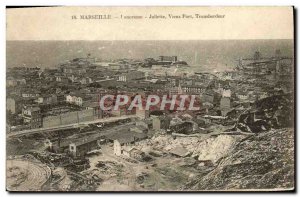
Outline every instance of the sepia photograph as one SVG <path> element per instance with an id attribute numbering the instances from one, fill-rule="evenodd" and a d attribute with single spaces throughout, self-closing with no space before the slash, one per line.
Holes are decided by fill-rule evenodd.
<path id="1" fill-rule="evenodd" d="M 295 91 L 294 6 L 269 6 L 201 7 L 197 6 L 113 7 L 58 6 L 54 7 L 6 7 L 6 167 L 6 191 L 11 192 L 267 192 L 295 191 Z"/>

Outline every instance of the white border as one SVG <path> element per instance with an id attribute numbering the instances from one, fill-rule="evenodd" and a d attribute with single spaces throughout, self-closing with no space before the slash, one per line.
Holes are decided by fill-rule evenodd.
<path id="1" fill-rule="evenodd" d="M 220 0 L 204 0 L 200 1 L 194 0 L 146 0 L 108 0 L 100 2 L 93 0 L 53 0 L 49 1 L 43 0 L 2 0 L 0 3 L 0 40 L 0 59 L 1 63 L 0 70 L 1 97 L 0 95 L 1 105 L 0 119 L 1 129 L 0 134 L 1 144 L 0 155 L 1 159 L 0 182 L 0 197 L 5 196 L 12 195 L 5 191 L 5 139 L 6 128 L 5 127 L 5 84 L 5 69 L 6 65 L 5 60 L 6 55 L 5 50 L 6 45 L 5 32 L 5 6 L 32 5 L 38 5 L 43 6 L 56 5 L 89 6 L 166 6 L 170 5 L 177 6 L 243 6 L 285 6 L 294 5 L 299 12 L 299 0 L 284 0 L 286 1 L 278 0 L 232 0 L 228 1 Z M 267 193 L 258 194 L 257 192 L 250 195 L 261 196 L 267 195 Z M 112 194 L 99 193 L 101 194 L 93 193 L 96 195 L 107 196 Z M 206 195 L 215 196 L 220 194 L 205 194 L 201 193 L 196 195 Z M 64 194 L 53 193 L 48 195 L 64 196 Z M 76 194 L 76 196 L 84 196 L 88 195 L 83 193 L 81 194 Z M 297 83 L 297 92 L 299 92 L 300 83 Z M 150 195 L 161 196 L 166 194 L 154 194 L 156 193 Z M 299 51 L 297 50 L 296 57 L 299 57 Z M 299 158 L 299 150 L 297 150 L 297 158 Z M 32 194 L 36 196 L 40 196 L 44 194 Z M 299 163 L 298 161 L 297 171 L 299 171 Z M 296 122 L 300 121 L 299 115 Z M 298 27 L 299 21 L 300 20 L 296 20 L 297 24 Z M 116 193 L 112 195 L 124 195 Z M 280 195 L 289 195 L 288 193 Z M 297 138 L 299 138 L 299 134 L 297 134 Z M 236 195 L 231 193 L 228 195 Z M 133 194 L 125 194 L 129 196 Z M 187 195 L 185 194 L 177 194 L 180 195 Z M 31 193 L 26 195 L 32 195 Z M 297 33 L 296 37 L 298 37 Z M 297 139 L 298 143 L 299 139 Z"/>

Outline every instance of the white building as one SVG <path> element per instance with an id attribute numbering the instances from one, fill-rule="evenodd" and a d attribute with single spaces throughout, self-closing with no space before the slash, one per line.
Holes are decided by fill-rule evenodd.
<path id="1" fill-rule="evenodd" d="M 231 95 L 231 90 L 229 89 L 223 89 L 222 93 L 222 97 L 229 97 L 230 99 Z"/>
<path id="2" fill-rule="evenodd" d="M 122 153 L 122 147 L 119 141 L 118 140 L 114 140 L 114 154 L 118 156 L 120 156 Z"/>

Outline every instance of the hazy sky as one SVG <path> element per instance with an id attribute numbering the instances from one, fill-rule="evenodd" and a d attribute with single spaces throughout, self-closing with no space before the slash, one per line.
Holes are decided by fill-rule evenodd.
<path id="1" fill-rule="evenodd" d="M 211 40 L 234 39 L 293 39 L 293 7 L 53 7 L 51 8 L 35 8 L 7 9 L 7 40 Z M 105 15 L 111 15 L 111 19 L 102 20 L 98 19 L 78 19 L 82 15 Z M 208 15 L 225 15 L 224 18 L 196 18 L 196 14 L 203 16 Z M 169 18 L 169 14 L 179 16 L 186 15 L 190 15 L 194 18 L 187 18 L 173 19 Z M 164 19 L 149 19 L 150 15 L 161 15 L 167 17 Z M 124 19 L 124 16 L 135 16 L 142 17 L 142 19 Z M 76 14 L 77 20 L 71 18 Z"/>

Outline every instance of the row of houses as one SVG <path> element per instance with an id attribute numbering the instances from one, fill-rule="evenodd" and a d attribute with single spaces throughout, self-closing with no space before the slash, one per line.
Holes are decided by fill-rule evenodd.
<path id="1" fill-rule="evenodd" d="M 25 85 L 26 83 L 26 79 L 22 78 L 21 79 L 17 79 L 10 77 L 8 77 L 6 81 L 6 85 L 9 87 L 13 87 L 19 85 Z"/>
<path id="2" fill-rule="evenodd" d="M 89 84 L 93 83 L 93 82 L 92 78 L 84 76 L 82 77 L 75 77 L 75 75 L 71 74 L 73 75 L 67 76 L 69 75 L 57 75 L 55 76 L 55 80 L 58 82 L 66 83 L 70 81 L 70 82 L 75 83 L 79 83 L 85 85 L 85 84 Z"/>

